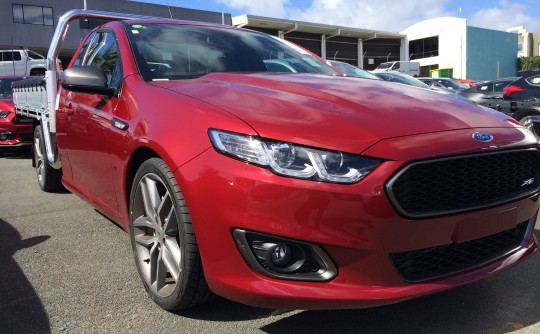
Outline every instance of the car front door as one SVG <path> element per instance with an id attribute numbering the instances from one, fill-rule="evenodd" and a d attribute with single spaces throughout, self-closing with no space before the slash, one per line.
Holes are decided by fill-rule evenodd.
<path id="1" fill-rule="evenodd" d="M 93 202 L 103 208 L 106 213 L 116 212 L 117 204 L 112 173 L 111 151 L 111 142 L 112 112 L 116 108 L 119 99 L 115 96 L 110 96 L 63 90 L 61 95 L 62 107 L 59 117 L 63 117 L 61 131 L 63 140 L 59 144 L 67 152 L 66 157 L 69 161 L 72 182 L 74 187 Z M 83 66 L 93 66 L 102 70 L 106 74 L 108 86 L 120 89 L 122 78 L 122 72 L 117 43 L 114 34 L 110 31 L 97 31 L 89 40 L 76 59 L 74 65 Z"/>

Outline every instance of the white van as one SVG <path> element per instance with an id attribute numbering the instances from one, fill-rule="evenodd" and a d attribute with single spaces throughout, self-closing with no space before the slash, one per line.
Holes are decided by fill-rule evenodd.
<path id="1" fill-rule="evenodd" d="M 411 76 L 416 77 L 420 75 L 420 62 L 404 61 L 395 61 L 382 63 L 373 71 L 375 72 L 392 71 L 397 71 Z"/>

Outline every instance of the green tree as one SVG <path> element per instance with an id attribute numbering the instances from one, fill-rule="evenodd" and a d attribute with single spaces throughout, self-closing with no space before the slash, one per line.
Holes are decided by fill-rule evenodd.
<path id="1" fill-rule="evenodd" d="M 518 59 L 518 71 L 525 70 L 529 70 L 540 69 L 540 56 L 536 56 L 532 57 L 522 57 Z"/>

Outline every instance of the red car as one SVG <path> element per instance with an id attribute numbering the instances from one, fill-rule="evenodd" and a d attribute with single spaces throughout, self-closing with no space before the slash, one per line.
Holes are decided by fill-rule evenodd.
<path id="1" fill-rule="evenodd" d="M 32 120 L 22 118 L 14 113 L 14 108 L 13 104 L 11 83 L 20 80 L 28 78 L 24 77 L 6 76 L 8 77 L 0 77 L 0 153 L 10 150 L 17 149 L 28 148 L 32 145 L 33 135 L 33 131 Z"/>
<path id="2" fill-rule="evenodd" d="M 42 125 L 35 128 L 37 167 L 40 186 L 49 192 L 62 183 L 130 233 L 136 266 L 144 286 L 153 300 L 165 309 L 187 308 L 207 301 L 213 293 L 250 305 L 272 308 L 331 309 L 369 307 L 393 303 L 466 284 L 497 273 L 531 256 L 538 248 L 533 232 L 539 206 L 540 160 L 538 141 L 526 128 L 505 115 L 430 91 L 381 81 L 341 77 L 325 63 L 265 34 L 231 27 L 166 20 L 112 21 L 89 34 L 62 75 L 53 138 L 58 144 L 61 170 L 44 158 Z M 269 58 L 294 63 L 297 73 L 271 73 L 264 64 Z"/>

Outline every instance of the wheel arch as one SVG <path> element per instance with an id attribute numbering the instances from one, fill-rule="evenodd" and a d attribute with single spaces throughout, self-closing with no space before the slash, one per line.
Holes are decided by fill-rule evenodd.
<path id="1" fill-rule="evenodd" d="M 39 75 L 44 75 L 46 71 L 46 68 L 42 67 L 37 67 L 35 68 L 31 68 L 30 72 L 30 76 Z"/>
<path id="2" fill-rule="evenodd" d="M 520 121 L 518 120 L 524 116 L 522 115 L 535 114 L 539 114 L 540 116 L 540 106 L 532 106 L 524 108 L 518 110 L 512 114 L 512 117 L 517 120 Z"/>
<path id="3" fill-rule="evenodd" d="M 129 204 L 132 185 L 135 175 L 140 166 L 147 160 L 153 158 L 159 158 L 163 159 L 157 152 L 152 149 L 148 147 L 143 146 L 136 149 L 132 154 L 127 165 L 126 173 L 125 178 L 125 196 L 124 200 L 127 207 L 129 211 Z"/>

